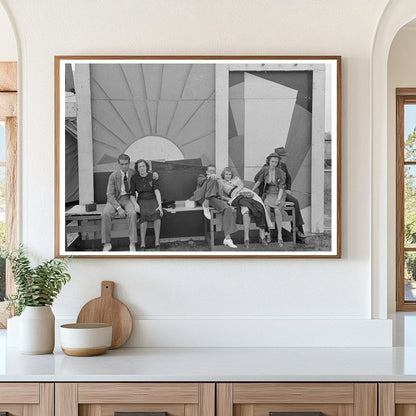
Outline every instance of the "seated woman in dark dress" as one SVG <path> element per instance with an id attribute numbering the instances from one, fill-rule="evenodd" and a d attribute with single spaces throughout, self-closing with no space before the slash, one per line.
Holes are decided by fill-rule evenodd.
<path id="1" fill-rule="evenodd" d="M 145 241 L 147 229 L 147 222 L 151 220 L 154 224 L 155 244 L 156 251 L 160 250 L 160 235 L 161 217 L 163 216 L 163 212 L 161 200 L 161 194 L 159 188 L 159 181 L 153 178 L 153 174 L 149 170 L 149 165 L 143 158 L 136 161 L 135 166 L 136 174 L 133 175 L 131 179 L 130 188 L 131 200 L 134 206 L 136 212 L 140 214 L 139 218 L 140 228 L 140 237 L 141 241 L 140 248 L 143 252 L 146 246 Z"/>
<path id="2" fill-rule="evenodd" d="M 234 173 L 230 167 L 225 167 L 221 174 L 221 179 L 218 180 L 223 199 L 225 199 L 231 205 L 237 208 L 237 216 L 236 220 L 237 224 L 243 224 L 244 230 L 244 244 L 245 248 L 249 248 L 249 233 L 251 218 L 255 220 L 256 224 L 259 229 L 260 241 L 262 244 L 267 245 L 265 237 L 265 230 L 272 226 L 273 224 L 269 217 L 268 212 L 260 196 L 251 190 L 245 187 L 243 181 L 238 177 L 234 175 Z"/>

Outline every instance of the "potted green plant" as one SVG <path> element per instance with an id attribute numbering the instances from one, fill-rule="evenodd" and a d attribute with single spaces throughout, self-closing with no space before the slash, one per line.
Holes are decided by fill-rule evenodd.
<path id="1" fill-rule="evenodd" d="M 55 319 L 51 307 L 53 302 L 63 287 L 70 279 L 68 271 L 68 258 L 46 260 L 36 266 L 32 266 L 23 246 L 19 246 L 16 250 L 2 254 L 10 261 L 11 268 L 16 286 L 16 292 L 5 297 L 9 310 L 14 310 L 14 314 L 19 316 L 19 351 L 27 354 L 44 354 L 51 353 L 54 348 Z"/>

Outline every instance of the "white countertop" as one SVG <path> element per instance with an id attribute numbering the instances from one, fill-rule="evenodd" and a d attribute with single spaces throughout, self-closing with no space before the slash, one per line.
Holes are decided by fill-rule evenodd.
<path id="1" fill-rule="evenodd" d="M 75 382 L 176 382 L 255 382 L 328 381 L 375 382 L 416 381 L 416 314 L 395 314 L 394 322 L 395 347 L 389 348 L 121 348 L 108 351 L 103 355 L 92 357 L 73 357 L 65 355 L 57 344 L 53 355 L 21 355 L 15 347 L 7 347 L 6 338 L 6 330 L 0 330 L 0 381 Z"/>
<path id="2" fill-rule="evenodd" d="M 176 381 L 181 382 L 193 382 L 282 381 L 416 381 L 416 348 L 407 348 L 398 347 L 394 348 L 120 348 L 95 357 L 74 357 L 68 356 L 58 349 L 51 355 L 23 355 L 13 348 L 6 349 L 0 360 L 0 381 L 81 382 L 95 381 L 154 382 Z"/>

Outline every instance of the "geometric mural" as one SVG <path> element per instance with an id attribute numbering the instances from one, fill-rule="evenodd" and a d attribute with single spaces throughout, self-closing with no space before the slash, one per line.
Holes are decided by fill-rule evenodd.
<path id="1" fill-rule="evenodd" d="M 201 158 L 204 165 L 214 162 L 215 106 L 215 66 L 211 64 L 107 64 L 90 64 L 93 150 L 94 172 L 112 171 L 118 155 L 124 152 L 136 142 L 147 137 L 150 144 L 152 137 L 164 138 L 177 148 L 184 159 Z M 144 140 L 140 148 L 144 151 L 141 157 L 145 159 L 162 159 L 164 155 L 158 156 L 154 151 L 155 147 L 148 147 L 149 155 L 146 151 Z M 174 159 L 179 155 L 175 154 Z"/>
<path id="2" fill-rule="evenodd" d="M 254 175 L 263 164 L 267 155 L 277 147 L 285 146 L 287 154 L 287 167 L 292 179 L 292 193 L 299 201 L 301 208 L 310 207 L 311 185 L 311 164 L 312 76 L 312 71 L 229 71 L 229 164 L 236 169 L 239 175 L 249 185 L 253 184 Z"/>
<path id="3" fill-rule="evenodd" d="M 134 160 L 140 157 L 149 160 L 167 161 L 172 160 L 200 160 L 204 166 L 215 162 L 215 64 L 107 64 L 90 64 L 93 153 L 93 172 L 105 172 L 112 171 L 119 155 L 127 151 Z M 298 198 L 301 208 L 310 207 L 311 179 L 311 152 L 312 71 L 229 71 L 229 163 L 248 184 L 252 186 L 254 176 L 270 152 L 277 147 L 285 146 L 287 153 L 287 165 L 292 178 L 294 196 Z"/>

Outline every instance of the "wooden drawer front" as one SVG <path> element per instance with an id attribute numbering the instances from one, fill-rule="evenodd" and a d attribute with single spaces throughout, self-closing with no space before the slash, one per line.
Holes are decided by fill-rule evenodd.
<path id="1" fill-rule="evenodd" d="M 395 386 L 395 403 L 398 404 L 416 404 L 416 383 L 396 383 Z"/>
<path id="2" fill-rule="evenodd" d="M 238 383 L 234 384 L 220 383 L 217 386 L 217 416 L 269 416 L 270 412 L 286 412 L 296 414 L 303 412 L 321 412 L 325 416 L 377 416 L 377 385 L 373 383 L 251 383 Z"/>
<path id="3" fill-rule="evenodd" d="M 156 384 L 158 383 L 112 383 L 108 384 L 102 383 L 80 383 L 78 386 L 78 403 L 82 404 L 93 403 L 170 403 L 199 403 L 199 389 L 197 383 L 184 384 L 176 383 Z"/>
<path id="4" fill-rule="evenodd" d="M 56 383 L 55 388 L 55 416 L 113 416 L 115 412 L 167 412 L 167 416 L 215 416 L 215 383 L 78 383 Z"/>
<path id="5" fill-rule="evenodd" d="M 242 404 L 269 403 L 327 403 L 350 404 L 354 403 L 354 399 L 353 384 L 349 383 L 250 383 L 244 384 L 233 384 L 233 402 Z"/>
<path id="6" fill-rule="evenodd" d="M 0 403 L 12 403 L 39 404 L 40 399 L 39 383 L 0 383 Z"/>

